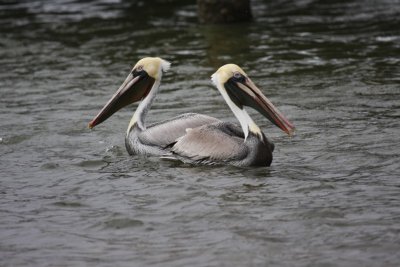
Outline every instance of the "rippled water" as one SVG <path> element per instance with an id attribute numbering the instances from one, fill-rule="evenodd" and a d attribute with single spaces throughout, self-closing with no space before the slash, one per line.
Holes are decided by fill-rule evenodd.
<path id="1" fill-rule="evenodd" d="M 397 266 L 400 261 L 400 146 L 400 2 L 395 0 L 366 1 L 253 1 L 254 23 L 223 26 L 197 25 L 195 1 L 123 1 L 113 0 L 91 1 L 58 0 L 54 1 L 3 1 L 0 5 L 0 171 L 0 266 Z M 297 135 L 290 139 L 256 112 L 250 113 L 276 145 L 273 164 L 270 168 L 194 167 L 151 158 L 129 157 L 124 148 L 124 134 L 134 107 L 126 108 L 92 131 L 86 125 L 119 86 L 134 63 L 143 56 L 160 56 L 172 62 L 172 70 L 165 75 L 160 94 L 149 115 L 149 120 L 158 121 L 186 112 L 198 112 L 233 121 L 233 115 L 209 81 L 210 75 L 222 64 L 232 62 L 240 64 L 265 93 L 297 127 Z"/>

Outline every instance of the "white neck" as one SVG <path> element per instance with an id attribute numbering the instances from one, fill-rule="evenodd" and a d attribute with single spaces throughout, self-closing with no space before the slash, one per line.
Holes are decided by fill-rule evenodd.
<path id="1" fill-rule="evenodd" d="M 160 79 L 155 80 L 154 84 L 150 90 L 149 94 L 140 102 L 135 112 L 132 117 L 127 130 L 128 135 L 132 127 L 136 124 L 140 130 L 144 130 L 146 129 L 145 122 L 145 118 L 159 90 L 160 83 L 161 79 L 161 76 Z"/>
<path id="2" fill-rule="evenodd" d="M 255 123 L 244 109 L 240 109 L 231 99 L 223 86 L 223 85 L 218 82 L 216 85 L 218 89 L 227 103 L 228 105 L 231 109 L 235 116 L 239 121 L 245 136 L 245 140 L 247 139 L 249 132 L 249 130 L 254 133 L 258 135 L 261 139 L 262 137 L 261 131 L 260 129 Z"/>

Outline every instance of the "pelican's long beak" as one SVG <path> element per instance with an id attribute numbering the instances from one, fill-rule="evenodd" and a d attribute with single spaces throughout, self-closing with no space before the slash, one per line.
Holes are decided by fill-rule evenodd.
<path id="1" fill-rule="evenodd" d="M 90 121 L 87 127 L 92 128 L 101 123 L 107 119 L 116 112 L 122 108 L 130 104 L 138 101 L 146 97 L 149 92 L 154 84 L 155 79 L 149 76 L 146 71 L 143 70 L 137 73 L 134 69 L 128 76 L 120 87 L 117 91 L 91 122 Z"/>
<path id="2" fill-rule="evenodd" d="M 292 123 L 288 121 L 285 117 L 271 102 L 251 80 L 247 77 L 242 76 L 242 79 L 238 80 L 233 78 L 228 79 L 225 85 L 226 90 L 229 96 L 232 100 L 238 107 L 242 108 L 243 105 L 251 107 L 257 110 L 274 124 L 285 132 L 291 137 L 294 133 L 295 128 Z"/>

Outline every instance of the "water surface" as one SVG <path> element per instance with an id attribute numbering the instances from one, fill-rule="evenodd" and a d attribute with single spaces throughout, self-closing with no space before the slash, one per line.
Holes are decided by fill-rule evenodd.
<path id="1" fill-rule="evenodd" d="M 253 1 L 254 22 L 224 26 L 207 26 L 197 24 L 196 3 L 188 1 L 58 1 L 7 1 L 0 5 L 1 36 L 0 41 L 0 266 L 396 266 L 400 260 L 400 150 L 399 146 L 400 118 L 400 4 L 397 0 L 374 1 Z M 297 127 L 297 135 L 291 139 L 257 113 L 249 112 L 276 146 L 273 164 L 268 168 L 195 167 L 152 158 L 130 157 L 124 148 L 124 135 L 135 105 L 121 111 L 91 132 L 86 125 L 120 85 L 134 63 L 143 56 L 161 56 L 172 63 L 172 68 L 164 77 L 160 93 L 148 116 L 149 121 L 158 121 L 186 112 L 199 112 L 230 121 L 236 120 L 210 81 L 210 75 L 222 64 L 233 62 L 240 65 L 263 91 Z"/>

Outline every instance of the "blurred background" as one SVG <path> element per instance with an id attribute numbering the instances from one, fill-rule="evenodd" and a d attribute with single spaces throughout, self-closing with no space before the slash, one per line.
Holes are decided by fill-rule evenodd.
<path id="1" fill-rule="evenodd" d="M 312 0 L 286 1 L 251 0 L 243 23 L 214 24 L 211 18 L 231 16 L 219 7 L 205 13 L 217 15 L 203 19 L 198 17 L 198 3 L 194 0 L 97 0 L 12 1 L 2 0 L 0 7 L 0 266 L 390 266 L 397 266 L 400 261 L 400 146 L 400 0 L 375 0 L 324 1 Z M 186 112 L 196 112 L 235 122 L 234 116 L 210 81 L 211 74 L 224 63 L 239 64 L 271 100 L 297 126 L 297 135 L 290 139 L 257 112 L 249 111 L 255 121 L 275 144 L 274 161 L 270 168 L 197 167 L 163 161 L 156 158 L 130 157 L 125 150 L 124 135 L 135 105 L 122 110 L 92 131 L 86 126 L 117 89 L 137 60 L 147 56 L 159 56 L 172 63 L 171 69 L 163 78 L 160 92 L 148 116 L 148 122 L 164 120 Z"/>

